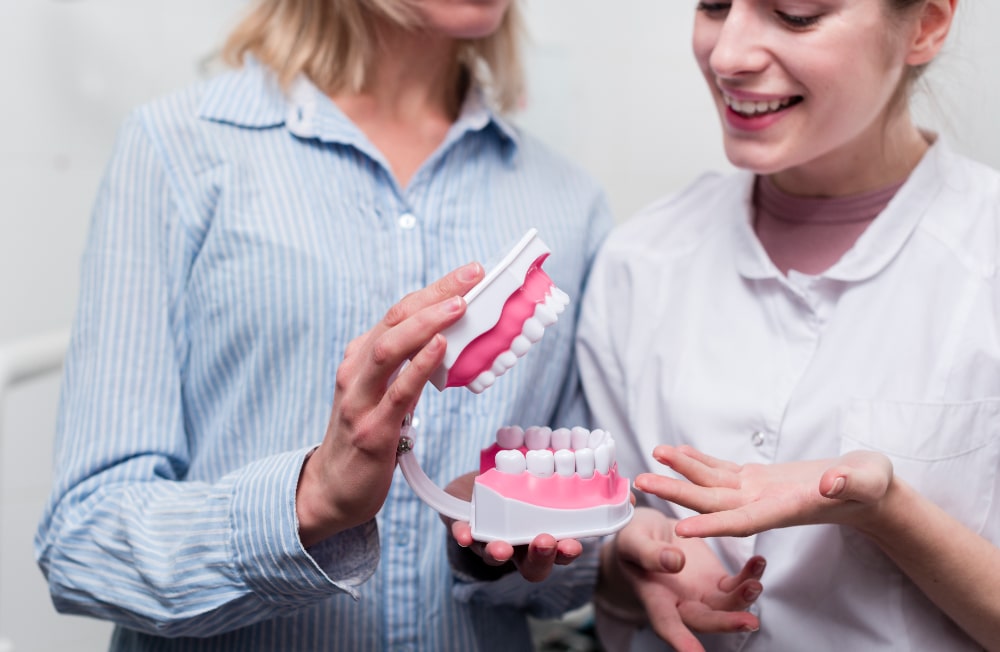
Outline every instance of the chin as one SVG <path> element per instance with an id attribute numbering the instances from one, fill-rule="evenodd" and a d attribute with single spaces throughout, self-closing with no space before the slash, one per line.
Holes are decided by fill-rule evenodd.
<path id="1" fill-rule="evenodd" d="M 491 2 L 475 3 L 468 3 L 464 2 L 459 5 L 429 12 L 425 17 L 425 25 L 431 30 L 455 39 L 472 40 L 488 37 L 497 31 L 502 23 L 508 6 L 506 2 L 500 3 Z"/>

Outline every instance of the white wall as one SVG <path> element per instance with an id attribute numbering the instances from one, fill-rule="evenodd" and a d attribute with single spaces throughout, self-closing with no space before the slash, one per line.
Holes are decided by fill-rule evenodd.
<path id="1" fill-rule="evenodd" d="M 91 203 L 118 124 L 130 106 L 199 78 L 199 63 L 210 54 L 243 4 L 242 0 L 175 0 L 166 4 L 131 0 L 2 0 L 0 7 L 4 36 L 0 41 L 0 185 L 0 343 L 69 324 L 74 311 L 78 264 Z M 521 122 L 591 171 L 605 185 L 618 219 L 624 219 L 658 195 L 681 188 L 705 167 L 728 168 L 718 143 L 716 119 L 689 52 L 689 35 L 695 2 L 674 0 L 526 0 L 534 41 L 529 59 L 530 93 Z M 48 489 L 55 378 L 14 391 L 8 398 L 2 423 L 4 454 L 0 470 L 0 638 L 9 637 L 18 652 L 105 649 L 108 629 L 103 624 L 55 615 L 32 559 L 31 538 Z M 992 0 L 962 0 L 960 21 L 948 52 L 934 67 L 930 80 L 938 106 L 922 110 L 923 122 L 943 131 L 960 150 L 1000 168 L 1000 123 L 995 116 L 1000 94 L 995 62 L 1000 61 L 1000 45 L 990 43 L 993 26 L 1000 24 L 1000 4 Z"/>

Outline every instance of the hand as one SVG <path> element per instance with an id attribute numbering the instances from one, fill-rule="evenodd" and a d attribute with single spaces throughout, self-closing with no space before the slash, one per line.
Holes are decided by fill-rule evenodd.
<path id="1" fill-rule="evenodd" d="M 501 567 L 509 563 L 528 581 L 539 582 L 547 578 L 555 565 L 567 565 L 580 556 L 583 550 L 582 544 L 574 539 L 557 540 L 549 534 L 539 534 L 530 544 L 517 546 L 501 541 L 482 542 L 473 540 L 470 523 L 463 521 L 458 521 L 442 516 L 442 519 L 449 528 L 456 543 L 468 553 L 476 556 L 477 561 L 491 567 Z M 451 482 L 444 490 L 464 500 L 471 500 L 476 473 L 469 473 Z"/>
<path id="2" fill-rule="evenodd" d="M 457 321 L 464 313 L 466 306 L 462 298 L 484 275 L 482 267 L 475 263 L 457 269 L 431 285 L 405 297 L 391 308 L 376 326 L 351 342 L 337 371 L 333 406 L 324 440 L 304 464 L 297 491 L 296 504 L 303 544 L 307 546 L 372 519 L 385 501 L 396 464 L 396 449 L 403 418 L 415 406 L 424 386 L 443 359 L 446 346 L 441 331 Z M 406 361 L 410 362 L 393 379 L 393 375 Z"/>
<path id="3" fill-rule="evenodd" d="M 838 458 L 766 465 L 754 464 L 739 465 L 714 458 L 688 446 L 674 447 L 663 445 L 653 450 L 653 458 L 681 474 L 687 481 L 648 473 L 639 475 L 634 482 L 638 489 L 694 510 L 703 514 L 679 521 L 675 532 L 683 537 L 746 536 L 772 529 L 806 524 L 831 523 L 861 527 L 877 518 L 880 501 L 884 498 L 893 478 L 892 463 L 885 455 L 870 451 L 852 451 Z"/>
<path id="4" fill-rule="evenodd" d="M 630 523 L 603 547 L 595 604 L 612 616 L 628 622 L 639 622 L 643 615 L 657 635 L 680 652 L 705 652 L 693 632 L 712 633 L 754 631 L 760 627 L 757 617 L 745 611 L 762 592 L 761 578 L 765 565 L 763 557 L 752 557 L 736 575 L 729 575 L 714 553 L 702 539 L 676 539 L 672 533 L 676 521 L 651 508 L 638 508 Z"/>

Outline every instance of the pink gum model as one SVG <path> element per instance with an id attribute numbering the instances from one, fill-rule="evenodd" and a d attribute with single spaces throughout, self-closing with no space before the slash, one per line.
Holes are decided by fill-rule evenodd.
<path id="1" fill-rule="evenodd" d="M 555 323 L 569 301 L 569 297 L 556 286 L 541 267 L 550 250 L 538 237 L 536 229 L 531 229 L 495 268 L 465 296 L 468 306 L 463 318 L 444 332 L 448 344 L 443 362 L 430 379 L 440 391 L 448 387 L 465 386 L 477 394 L 489 387 L 508 370 L 542 337 L 545 329 Z"/>

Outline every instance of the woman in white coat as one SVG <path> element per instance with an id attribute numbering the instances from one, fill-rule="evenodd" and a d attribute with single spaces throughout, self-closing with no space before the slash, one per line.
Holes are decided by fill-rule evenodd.
<path id="1" fill-rule="evenodd" d="M 950 28 L 958 0 L 826 0 L 822 2 L 699 2 L 693 49 L 718 107 L 727 157 L 743 171 L 730 176 L 706 175 L 683 192 L 659 201 L 613 233 L 598 258 L 584 305 L 579 344 L 586 389 L 598 423 L 616 431 L 620 463 L 650 505 L 605 549 L 598 598 L 605 635 L 631 636 L 632 649 L 661 649 L 663 638 L 678 650 L 1000 650 L 1000 480 L 1000 276 L 1000 173 L 955 154 L 940 137 L 916 127 L 907 105 L 912 83 L 939 52 Z M 718 579 L 743 566 L 745 589 L 734 597 Z"/>

